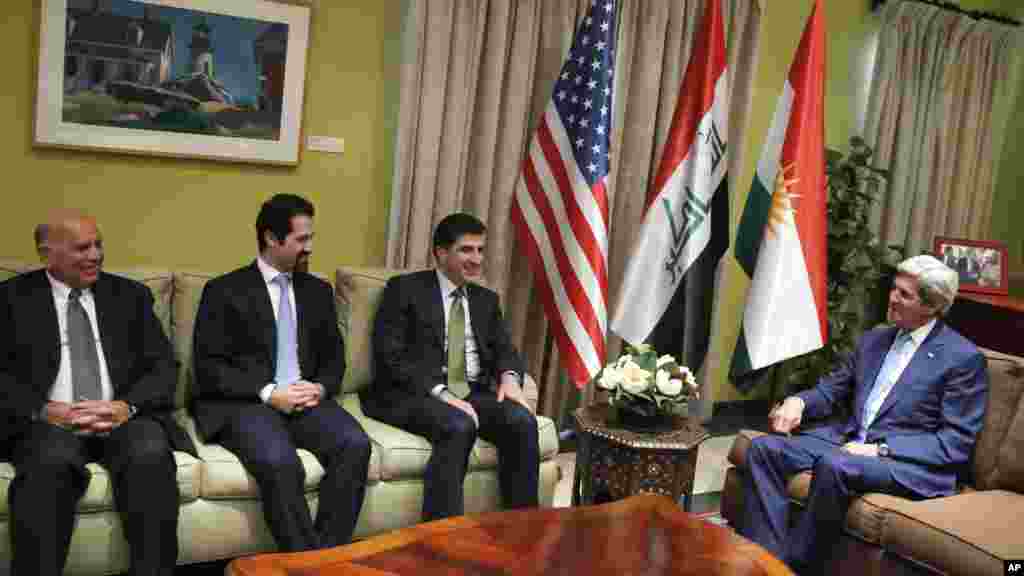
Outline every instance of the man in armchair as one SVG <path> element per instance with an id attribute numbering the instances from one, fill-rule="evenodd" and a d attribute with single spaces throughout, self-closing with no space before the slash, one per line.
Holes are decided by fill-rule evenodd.
<path id="1" fill-rule="evenodd" d="M 821 574 L 830 552 L 840 535 L 848 507 L 855 493 L 882 492 L 909 498 L 932 498 L 954 493 L 960 475 L 966 472 L 971 451 L 982 423 L 988 385 L 985 361 L 978 349 L 941 320 L 953 303 L 958 287 L 958 273 L 930 255 L 922 255 L 900 262 L 889 298 L 887 314 L 890 326 L 865 332 L 849 359 L 809 390 L 786 398 L 769 416 L 774 434 L 755 438 L 747 453 L 743 526 L 738 527 L 741 534 L 765 547 L 802 574 Z M 787 528 L 788 495 L 785 484 L 790 476 L 807 470 L 814 471 L 805 512 L 792 531 Z M 803 421 L 829 417 L 844 405 L 852 409 L 849 419 L 793 433 Z"/>

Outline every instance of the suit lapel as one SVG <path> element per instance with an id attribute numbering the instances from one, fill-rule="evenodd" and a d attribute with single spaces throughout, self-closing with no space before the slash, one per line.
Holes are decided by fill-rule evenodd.
<path id="1" fill-rule="evenodd" d="M 114 374 L 115 366 L 111 361 L 110 352 L 113 348 L 112 337 L 112 315 L 117 303 L 113 301 L 115 296 L 110 292 L 108 279 L 105 274 L 101 273 L 97 282 L 93 285 L 92 290 L 96 315 L 96 321 L 105 361 L 107 366 L 112 388 L 116 389 Z"/>
<path id="2" fill-rule="evenodd" d="M 45 364 L 33 367 L 34 380 L 42 386 L 47 393 L 55 380 L 60 363 L 61 345 L 59 325 L 52 287 L 44 271 L 38 271 L 38 286 L 32 290 L 33 305 L 27 308 L 33 319 L 28 325 L 36 327 L 36 335 L 41 350 L 46 350 Z M 35 317 L 35 311 L 42 311 L 43 316 Z M 38 321 L 34 318 L 45 318 L 46 320 Z"/>
<path id="3" fill-rule="evenodd" d="M 887 332 L 879 336 L 874 345 L 876 349 L 865 352 L 865 357 L 871 359 L 866 367 L 862 383 L 857 392 L 855 407 L 855 417 L 858 422 L 862 422 L 864 405 L 870 392 L 873 388 L 879 372 L 886 356 L 893 343 L 898 332 L 898 328 L 890 328 Z"/>
<path id="4" fill-rule="evenodd" d="M 303 366 L 304 356 L 303 351 L 309 349 L 308 344 L 310 340 L 309 327 L 305 321 L 306 317 L 304 304 L 310 300 L 304 296 L 308 287 L 305 276 L 300 273 L 293 273 L 293 288 L 295 300 L 294 304 L 296 315 L 297 359 L 299 363 L 299 368 L 300 374 L 304 373 Z"/>
<path id="5" fill-rule="evenodd" d="M 424 273 L 424 285 L 423 296 L 427 299 L 428 320 L 431 325 L 431 330 L 435 337 L 438 345 L 443 351 L 445 339 L 445 319 L 442 298 L 440 283 L 436 271 L 431 270 Z"/>
<path id="6" fill-rule="evenodd" d="M 901 388 L 908 386 L 910 381 L 915 380 L 917 373 L 928 373 L 927 366 L 929 359 L 935 357 L 944 344 L 938 336 L 942 329 L 941 322 L 936 322 L 932 329 L 915 352 L 898 379 L 881 405 L 875 418 L 876 423 L 894 405 L 901 396 L 900 392 Z"/>
<path id="7" fill-rule="evenodd" d="M 261 336 L 270 365 L 274 366 L 276 355 L 276 322 L 267 286 L 255 261 L 250 267 L 249 276 L 249 283 L 253 284 L 253 289 L 249 291 L 250 304 L 249 308 L 256 316 L 256 325 L 261 327 Z"/>

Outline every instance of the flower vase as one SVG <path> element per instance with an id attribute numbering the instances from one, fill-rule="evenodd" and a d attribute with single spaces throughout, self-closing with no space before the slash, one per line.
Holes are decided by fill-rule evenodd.
<path id="1" fill-rule="evenodd" d="M 655 404 L 648 402 L 636 402 L 618 405 L 616 410 L 617 418 L 617 425 L 622 428 L 634 432 L 652 434 L 670 431 L 673 427 L 673 414 L 658 409 Z"/>

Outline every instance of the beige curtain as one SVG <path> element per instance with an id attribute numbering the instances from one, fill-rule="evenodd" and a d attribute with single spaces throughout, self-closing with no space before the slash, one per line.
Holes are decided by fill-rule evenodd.
<path id="1" fill-rule="evenodd" d="M 574 30 L 586 12 L 589 0 L 433 0 L 412 3 L 406 32 L 414 45 L 403 65 L 397 176 L 398 225 L 389 244 L 388 265 L 398 267 L 423 267 L 431 264 L 430 237 L 434 224 L 454 210 L 472 211 L 488 225 L 487 282 L 504 294 L 504 309 L 514 338 L 540 388 L 539 412 L 559 419 L 577 391 L 565 381 L 540 303 L 534 295 L 531 272 L 517 245 L 509 214 L 521 159 L 570 46 Z M 629 250 L 640 222 L 645 190 L 665 139 L 704 0 L 623 0 L 620 5 L 610 175 L 609 306 L 613 306 Z M 758 52 L 761 11 L 758 0 L 724 0 L 732 94 L 729 139 L 731 174 L 739 174 Z M 610 335 L 608 353 L 616 356 L 622 344 Z"/>
<path id="2" fill-rule="evenodd" d="M 903 245 L 909 255 L 931 250 L 934 236 L 941 235 L 978 239 L 988 238 L 997 171 L 1008 119 L 1017 90 L 1017 53 L 1021 35 L 1020 29 L 920 3 L 907 1 L 890 4 L 883 11 L 878 48 L 866 118 L 865 139 L 875 150 L 874 166 L 891 170 L 886 193 L 875 209 L 874 222 L 882 243 Z"/>

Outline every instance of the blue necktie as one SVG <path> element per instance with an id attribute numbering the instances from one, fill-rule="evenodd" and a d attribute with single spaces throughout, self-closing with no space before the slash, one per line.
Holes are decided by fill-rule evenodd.
<path id="1" fill-rule="evenodd" d="M 901 360 L 908 350 L 908 346 L 911 342 L 910 333 L 902 330 L 894 341 L 885 359 L 863 408 L 862 426 L 859 437 L 862 442 L 866 439 L 867 430 L 873 422 L 883 402 L 899 377 Z"/>
<path id="2" fill-rule="evenodd" d="M 293 316 L 289 286 L 290 278 L 288 274 L 280 274 L 272 281 L 278 286 L 280 293 L 277 322 L 275 383 L 282 386 L 286 386 L 300 379 L 300 372 L 297 357 L 296 328 Z"/>

